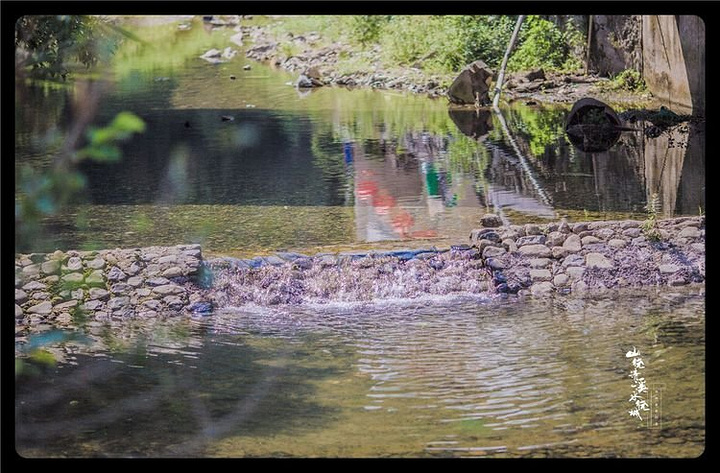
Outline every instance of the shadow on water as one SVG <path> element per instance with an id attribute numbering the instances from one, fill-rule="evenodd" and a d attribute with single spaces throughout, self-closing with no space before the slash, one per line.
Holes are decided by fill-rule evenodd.
<path id="1" fill-rule="evenodd" d="M 301 343 L 269 338 L 257 341 L 256 346 L 249 346 L 247 337 L 223 335 L 213 336 L 200 330 L 181 343 L 157 345 L 142 337 L 124 350 L 104 355 L 74 354 L 71 363 L 45 369 L 42 376 L 22 375 L 16 379 L 16 449 L 22 455 L 30 457 L 58 456 L 69 457 L 100 456 L 202 456 L 206 445 L 229 436 L 270 437 L 289 429 L 299 432 L 320 429 L 336 414 L 336 409 L 318 404 L 315 383 L 335 375 L 337 368 L 326 362 L 319 368 L 309 347 Z"/>

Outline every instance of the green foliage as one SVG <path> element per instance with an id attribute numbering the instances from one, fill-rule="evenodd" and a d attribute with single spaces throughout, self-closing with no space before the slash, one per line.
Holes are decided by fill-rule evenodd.
<path id="1" fill-rule="evenodd" d="M 372 15 L 360 15 L 356 16 L 351 16 L 349 20 L 349 35 L 351 40 L 363 46 L 379 42 L 380 37 L 384 26 L 391 20 L 392 16 Z"/>
<path id="2" fill-rule="evenodd" d="M 653 193 L 645 208 L 647 215 L 646 220 L 642 223 L 641 228 L 642 231 L 647 240 L 654 242 L 662 240 L 657 225 L 657 218 L 659 211 L 660 203 L 658 194 Z"/>
<path id="3" fill-rule="evenodd" d="M 491 69 L 498 70 L 501 64 L 504 54 L 513 31 L 516 20 L 515 16 L 496 15 L 470 16 L 448 16 L 445 21 L 451 26 L 454 34 L 451 49 L 448 53 L 448 65 L 457 70 L 476 60 L 483 60 Z"/>
<path id="4" fill-rule="evenodd" d="M 382 47 L 383 56 L 388 63 L 397 63 L 405 65 L 412 65 L 419 60 L 423 69 L 437 72 L 456 72 L 473 61 L 482 60 L 492 68 L 499 67 L 508 41 L 512 33 L 515 19 L 509 16 L 459 16 L 455 15 L 427 16 L 394 16 L 383 29 L 379 42 Z"/>
<path id="5" fill-rule="evenodd" d="M 508 69 L 517 71 L 543 68 L 549 70 L 569 70 L 579 68 L 581 64 L 580 59 L 573 55 L 572 51 L 577 42 L 581 40 L 581 35 L 570 24 L 564 32 L 553 23 L 538 16 L 530 15 L 524 22 L 520 32 L 519 43 L 511 57 L 508 63 Z"/>
<path id="6" fill-rule="evenodd" d="M 107 127 L 99 128 L 91 128 L 87 133 L 88 140 L 89 142 L 87 146 L 76 153 L 76 160 L 88 158 L 98 161 L 115 161 L 119 160 L 121 156 L 121 152 L 118 146 L 119 143 L 129 138 L 135 133 L 139 133 L 143 132 L 145 128 L 145 124 L 142 119 L 130 112 L 120 112 Z"/>
<path id="7" fill-rule="evenodd" d="M 102 50 L 98 42 L 100 36 L 97 28 L 99 21 L 95 17 L 79 15 L 29 15 L 21 17 L 16 23 L 15 33 L 16 59 L 19 63 L 20 69 L 29 68 L 33 76 L 44 78 L 66 78 L 70 71 L 70 65 L 78 63 L 88 68 L 96 64 L 100 56 L 108 52 L 112 52 L 112 46 Z"/>
<path id="8" fill-rule="evenodd" d="M 612 81 L 615 84 L 616 88 L 626 90 L 633 92 L 640 92 L 646 90 L 646 84 L 639 71 L 631 69 L 626 69 L 615 76 Z"/>

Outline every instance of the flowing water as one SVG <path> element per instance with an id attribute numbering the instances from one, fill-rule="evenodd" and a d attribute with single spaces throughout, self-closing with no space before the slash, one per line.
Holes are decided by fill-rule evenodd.
<path id="1" fill-rule="evenodd" d="M 28 360 L 16 388 L 16 448 L 23 456 L 341 457 L 449 457 L 472 456 L 527 457 L 696 457 L 704 451 L 705 415 L 704 297 L 688 290 L 648 294 L 622 293 L 592 300 L 561 298 L 551 301 L 528 301 L 434 298 L 365 304 L 341 304 L 287 309 L 235 308 L 201 319 L 171 320 L 150 325 L 125 323 L 114 327 L 86 326 L 84 334 L 46 345 L 60 360 L 55 367 Z M 632 416 L 632 359 L 625 354 L 636 349 L 645 365 L 639 370 L 647 385 L 648 411 L 640 411 L 642 420 Z"/>
<path id="2" fill-rule="evenodd" d="M 614 293 L 606 298 L 555 298 L 547 301 L 434 296 L 357 303 L 305 304 L 284 308 L 230 307 L 205 318 L 99 323 L 80 320 L 76 331 L 48 330 L 18 341 L 16 367 L 16 449 L 22 456 L 339 457 L 535 457 L 695 457 L 703 452 L 705 439 L 705 298 L 693 288 L 670 292 Z M 227 46 L 228 31 L 180 30 L 173 23 L 136 33 L 160 32 L 153 46 L 119 51 L 95 123 L 105 125 L 121 110 L 131 110 L 146 122 L 148 130 L 125 144 L 119 163 L 82 163 L 79 170 L 87 179 L 81 203 L 42 220 L 40 229 L 17 240 L 19 252 L 201 243 L 206 253 L 238 255 L 290 250 L 306 252 L 387 245 L 426 247 L 440 242 L 463 243 L 483 212 L 494 211 L 511 223 L 544 222 L 565 215 L 573 219 L 642 217 L 647 200 L 656 193 L 664 215 L 695 215 L 704 209 L 704 130 L 694 128 L 652 141 L 630 131 L 608 152 L 588 154 L 571 147 L 562 130 L 568 107 L 517 104 L 503 110 L 512 141 L 494 113 L 449 112 L 446 102 L 397 92 L 329 88 L 300 92 L 289 84 L 296 77 L 244 60 L 242 53 L 227 63 L 212 65 L 198 58 L 207 48 Z M 16 165 L 20 196 L 29 191 L 22 181 L 24 166 L 47 169 L 81 111 L 89 84 L 83 82 L 67 87 L 18 86 Z M 632 349 L 641 352 L 648 410 L 632 417 Z"/>

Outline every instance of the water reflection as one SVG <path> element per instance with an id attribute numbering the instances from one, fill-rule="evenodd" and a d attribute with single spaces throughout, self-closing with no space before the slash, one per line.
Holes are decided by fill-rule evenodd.
<path id="1" fill-rule="evenodd" d="M 77 248 L 199 242 L 209 251 L 267 251 L 390 241 L 465 240 L 481 214 L 494 210 L 510 223 L 544 222 L 564 215 L 574 219 L 645 217 L 645 205 L 654 193 L 660 196 L 662 215 L 694 215 L 705 208 L 704 188 L 705 134 L 701 123 L 650 140 L 641 132 L 623 132 L 619 142 L 605 152 L 586 153 L 571 146 L 564 130 L 568 107 L 514 105 L 503 111 L 503 121 L 489 110 L 449 110 L 445 101 L 387 91 L 321 88 L 299 98 L 289 75 L 257 64 L 245 71 L 241 54 L 226 63 L 211 65 L 197 57 L 209 47 L 222 43 L 214 33 L 180 31 L 173 25 L 164 25 L 176 43 L 177 57 L 172 58 L 166 41 L 154 49 L 145 44 L 117 54 L 113 87 L 104 97 L 96 121 L 103 124 L 120 110 L 131 110 L 147 122 L 147 132 L 123 146 L 123 160 L 115 164 L 84 163 L 81 171 L 88 177 L 82 205 L 45 221 L 46 232 L 54 241 L 19 242 L 23 251 L 51 250 L 57 247 Z M 17 84 L 24 101 L 17 118 L 16 165 L 49 166 L 58 146 L 43 138 L 55 131 L 63 135 L 76 93 L 70 89 L 44 90 Z M 281 215 L 286 238 L 267 238 L 269 215 Z M 227 208 L 234 206 L 243 219 L 229 218 Z M 340 233 L 332 228 L 341 214 Z M 192 217 L 203 207 L 201 223 Z M 137 34 L 160 31 L 147 28 Z"/>

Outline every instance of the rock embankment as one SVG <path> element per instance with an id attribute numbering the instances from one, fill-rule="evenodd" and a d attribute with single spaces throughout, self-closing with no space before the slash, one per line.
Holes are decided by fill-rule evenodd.
<path id="1" fill-rule="evenodd" d="M 542 225 L 512 225 L 500 228 L 498 218 L 487 216 L 483 219 L 485 227 L 472 231 L 471 238 L 473 245 L 481 254 L 487 266 L 493 269 L 497 292 L 511 293 L 528 291 L 535 295 L 557 292 L 564 293 L 613 288 L 668 285 L 678 286 L 705 281 L 705 217 L 685 217 L 658 221 L 653 227 L 645 227 L 646 222 L 628 220 L 620 221 L 585 222 L 570 224 L 565 222 Z"/>
<path id="2" fill-rule="evenodd" d="M 91 251 L 57 251 L 51 254 L 17 255 L 15 265 L 15 319 L 20 328 L 46 323 L 71 325 L 79 320 L 109 321 L 189 314 L 208 314 L 218 308 L 247 304 L 270 305 L 356 301 L 441 295 L 484 295 L 515 294 L 541 297 L 552 294 L 584 293 L 618 288 L 652 286 L 680 286 L 705 282 L 705 217 L 684 217 L 658 221 L 650 229 L 645 222 L 627 220 L 615 221 L 513 225 L 502 226 L 498 217 L 489 215 L 482 218 L 483 227 L 472 231 L 469 243 L 445 248 L 306 255 L 287 253 L 244 259 L 217 257 L 204 260 L 199 245 Z"/>
<path id="3" fill-rule="evenodd" d="M 49 321 L 60 324 L 70 324 L 79 317 L 89 317 L 97 321 L 143 317 L 151 317 L 193 309 L 193 304 L 198 302 L 197 292 L 202 260 L 200 245 L 181 245 L 172 247 L 156 247 L 94 251 L 59 251 L 49 254 L 36 253 L 17 256 L 15 262 L 15 319 L 21 325 L 33 325 Z"/>

